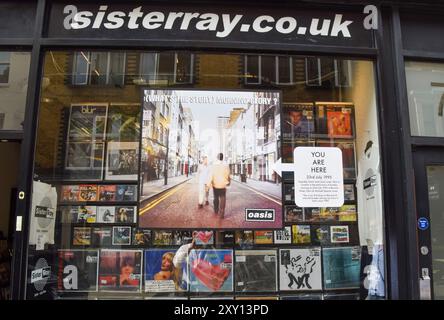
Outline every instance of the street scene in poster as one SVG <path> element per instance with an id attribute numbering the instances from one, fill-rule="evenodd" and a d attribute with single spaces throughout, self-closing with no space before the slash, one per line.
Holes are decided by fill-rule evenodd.
<path id="1" fill-rule="evenodd" d="M 139 226 L 147 228 L 212 228 L 216 229 L 239 228 L 282 228 L 282 189 L 280 179 L 272 169 L 273 165 L 280 156 L 280 93 L 276 91 L 216 91 L 194 90 L 147 90 L 143 90 L 143 112 L 141 145 Z"/>

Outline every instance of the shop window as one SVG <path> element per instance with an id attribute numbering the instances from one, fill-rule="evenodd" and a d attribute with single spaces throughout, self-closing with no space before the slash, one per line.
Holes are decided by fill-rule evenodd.
<path id="1" fill-rule="evenodd" d="M 335 73 L 335 85 L 338 87 L 350 87 L 352 83 L 352 81 L 351 76 L 352 78 L 351 69 L 351 61 L 349 60 L 345 60 L 335 59 L 334 61 Z"/>
<path id="2" fill-rule="evenodd" d="M 405 66 L 406 70 L 406 74 L 411 134 L 415 136 L 444 137 L 444 64 L 440 63 L 419 62 L 407 61 Z"/>
<path id="3" fill-rule="evenodd" d="M 288 85 L 293 83 L 293 59 L 289 56 L 279 56 L 257 55 L 245 55 L 244 60 L 245 70 L 244 74 L 245 84 L 265 84 Z"/>
<path id="4" fill-rule="evenodd" d="M 70 76 L 69 58 L 76 53 L 68 51 L 49 51 L 45 55 L 36 139 L 28 253 L 28 299 L 107 299 L 198 298 L 239 299 L 258 296 L 286 299 L 365 299 L 385 297 L 383 207 L 376 91 L 373 61 L 350 60 L 341 67 L 333 56 L 314 60 L 313 69 L 324 85 L 307 87 L 303 66 L 311 61 L 304 56 L 203 53 L 186 53 L 181 57 L 196 56 L 196 82 L 179 88 L 173 80 L 176 59 L 181 59 L 176 53 L 160 52 L 150 56 L 145 51 L 113 52 L 128 57 L 134 70 L 147 68 L 140 74 L 160 85 L 161 75 L 169 74 L 170 79 L 157 87 L 144 82 L 129 82 L 123 88 L 112 86 L 101 88 L 99 95 L 94 88 L 75 88 L 60 80 L 60 74 Z M 293 159 L 298 147 L 328 148 L 341 156 L 328 169 L 343 175 L 340 181 L 319 191 L 309 204 L 298 204 L 294 172 L 275 172 L 277 161 L 289 166 L 305 159 Z M 91 78 L 90 67 L 102 73 L 108 52 L 104 51 L 88 57 L 90 64 L 79 63 L 78 81 L 99 84 L 106 80 L 99 76 Z M 35 268 L 44 262 L 51 268 L 51 280 L 43 284 L 44 292 L 31 281 Z M 275 82 L 287 83 L 278 89 L 246 88 L 241 78 L 250 72 L 258 76 L 247 77 L 244 81 Z M 332 206 L 317 202 L 331 197 L 335 189 L 345 200 Z M 217 77 L 220 81 L 200 76 L 201 72 Z M 292 265 L 292 261 L 304 261 L 304 266 Z M 294 62 L 293 78 L 287 71 Z M 247 69 L 239 68 L 245 61 Z M 189 247 L 194 237 L 194 248 Z"/>
<path id="5" fill-rule="evenodd" d="M 293 82 L 293 61 L 292 57 L 284 56 L 278 56 L 276 58 L 277 80 L 277 84 L 285 85 L 286 84 L 292 84 Z"/>
<path id="6" fill-rule="evenodd" d="M 305 58 L 305 81 L 307 86 L 321 86 L 322 84 L 321 71 L 321 61 L 319 58 L 313 57 L 309 57 Z"/>
<path id="7" fill-rule="evenodd" d="M 326 56 L 321 58 L 315 57 L 307 57 L 305 60 L 305 82 L 307 86 L 316 87 L 330 87 L 334 86 L 339 87 L 350 87 L 352 84 L 352 78 L 350 63 L 351 65 L 351 60 L 335 59 Z"/>
<path id="8" fill-rule="evenodd" d="M 26 52 L 14 52 L 0 51 L 0 130 L 23 130 L 24 110 L 25 110 L 29 68 L 30 64 L 30 53 Z"/>
<path id="9" fill-rule="evenodd" d="M 125 63 L 126 57 L 125 53 L 111 52 L 89 52 L 81 51 L 74 54 L 73 62 L 72 83 L 74 85 L 112 85 L 123 86 L 125 75 Z"/>
<path id="10" fill-rule="evenodd" d="M 189 53 L 175 53 L 170 52 L 166 53 L 144 53 L 140 54 L 140 66 L 141 84 L 189 84 L 193 82 L 194 55 Z"/>

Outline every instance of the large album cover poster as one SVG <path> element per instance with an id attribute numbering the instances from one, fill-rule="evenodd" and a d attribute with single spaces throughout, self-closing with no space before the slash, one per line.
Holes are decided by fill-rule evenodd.
<path id="1" fill-rule="evenodd" d="M 143 109 L 142 117 L 139 190 L 140 212 L 139 226 L 147 228 L 162 229 L 277 229 L 283 227 L 280 181 L 272 187 L 278 191 L 264 194 L 263 190 L 270 187 L 270 183 L 264 180 L 271 180 L 273 172 L 267 170 L 277 159 L 268 154 L 280 155 L 281 115 L 281 91 L 242 91 L 163 89 L 141 89 Z M 276 123 L 265 133 L 263 123 Z M 261 146 L 267 138 L 268 148 L 264 152 Z M 162 185 L 162 190 L 155 186 Z"/>
<path id="2" fill-rule="evenodd" d="M 184 250 L 170 249 L 150 249 L 144 251 L 145 271 L 145 278 L 144 282 L 145 286 L 145 292 L 175 292 L 186 291 L 188 288 L 187 275 L 187 265 L 188 249 Z"/>
<path id="3" fill-rule="evenodd" d="M 58 250 L 58 280 L 57 287 L 58 291 L 94 292 L 98 290 L 98 263 L 99 261 L 98 250 Z"/>
<path id="4" fill-rule="evenodd" d="M 314 122 L 314 112 L 313 103 L 283 103 L 283 122 L 282 127 L 284 141 L 291 141 L 298 138 L 307 138 L 311 136 L 315 131 Z"/>
<path id="5" fill-rule="evenodd" d="M 237 250 L 235 254 L 235 288 L 236 292 L 275 292 L 277 289 L 277 250 Z"/>
<path id="6" fill-rule="evenodd" d="M 194 250 L 190 250 L 189 259 L 190 285 L 190 292 L 233 292 L 233 250 L 217 249 L 210 249 Z"/>
<path id="7" fill-rule="evenodd" d="M 279 249 L 280 261 L 279 265 L 280 267 L 280 290 L 284 291 L 315 290 L 322 290 L 321 252 L 321 248 L 317 247 L 311 247 L 313 248 L 290 249 Z"/>
<path id="8" fill-rule="evenodd" d="M 132 180 L 136 181 L 138 177 L 139 161 L 139 142 L 108 142 L 107 147 L 107 154 L 105 176 L 105 180 Z"/>
<path id="9" fill-rule="evenodd" d="M 322 252 L 323 264 L 323 271 L 324 285 L 325 289 L 336 289 L 355 288 L 359 288 L 360 284 L 360 247 L 335 247 L 331 248 L 323 248 Z"/>
<path id="10" fill-rule="evenodd" d="M 100 252 L 99 279 L 99 290 L 104 291 L 135 291 L 139 292 L 141 290 L 142 270 L 142 250 L 122 250 L 102 249 Z"/>

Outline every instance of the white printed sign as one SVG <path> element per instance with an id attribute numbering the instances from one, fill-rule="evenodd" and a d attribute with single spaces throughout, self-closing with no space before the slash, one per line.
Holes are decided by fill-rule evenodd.
<path id="1" fill-rule="evenodd" d="M 343 205 L 344 201 L 343 169 L 342 156 L 342 152 L 339 148 L 331 147 L 298 147 L 294 149 L 295 202 L 298 207 L 339 207 Z"/>

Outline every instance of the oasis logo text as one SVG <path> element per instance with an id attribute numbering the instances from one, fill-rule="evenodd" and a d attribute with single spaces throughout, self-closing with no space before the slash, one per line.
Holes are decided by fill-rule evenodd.
<path id="1" fill-rule="evenodd" d="M 275 210 L 273 209 L 245 209 L 246 216 L 246 221 L 263 221 L 261 222 L 270 221 L 275 221 Z"/>

